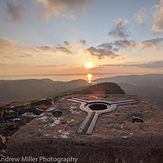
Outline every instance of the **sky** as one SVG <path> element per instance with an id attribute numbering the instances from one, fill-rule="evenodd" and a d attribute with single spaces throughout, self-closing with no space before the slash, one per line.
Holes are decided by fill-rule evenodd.
<path id="1" fill-rule="evenodd" d="M 25 75 L 75 74 L 85 74 L 89 73 L 94 74 L 98 73 L 105 74 L 141 74 L 156 73 L 163 74 L 163 0 L 77 0 L 0 0 L 0 76 Z M 86 66 L 92 64 L 90 68 Z"/>

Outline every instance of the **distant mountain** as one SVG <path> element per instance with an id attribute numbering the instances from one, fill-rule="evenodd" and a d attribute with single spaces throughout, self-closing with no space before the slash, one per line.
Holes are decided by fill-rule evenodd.
<path id="1" fill-rule="evenodd" d="M 73 92 L 83 94 L 83 93 L 87 94 L 94 92 L 98 92 L 102 91 L 106 94 L 112 94 L 117 92 L 116 88 L 114 83 L 117 83 L 122 89 L 126 94 L 137 95 L 143 98 L 153 104 L 163 109 L 163 74 L 150 74 L 146 75 L 138 75 L 120 76 L 107 78 L 103 78 L 92 81 L 97 84 L 97 85 L 94 86 L 90 86 L 85 80 L 75 80 L 67 82 L 58 81 L 54 81 L 49 79 L 45 79 L 37 80 L 39 79 L 19 80 L 0 80 L 0 105 L 15 101 L 22 101 L 37 100 L 37 99 L 46 97 L 50 96 L 54 96 L 60 94 L 72 93 Z M 110 88 L 109 84 L 103 82 L 108 82 L 113 84 Z M 105 83 L 99 85 L 98 84 L 99 83 Z M 119 93 L 119 88 L 118 91 Z"/>
<path id="2" fill-rule="evenodd" d="M 28 79 L 26 80 L 0 80 L 0 103 L 5 103 L 15 101 L 23 101 L 36 99 L 54 95 L 60 93 L 80 87 L 86 86 L 89 85 L 86 80 L 75 80 L 67 82 L 55 81 L 53 81 L 49 79 L 40 79 L 42 80 L 36 79 Z"/>
<path id="3" fill-rule="evenodd" d="M 163 74 L 147 74 L 145 75 L 134 75 L 120 76 L 105 78 L 101 78 L 93 81 L 96 83 L 107 82 L 123 83 L 126 83 L 134 85 L 144 85 L 155 86 L 162 87 L 163 89 Z"/>
<path id="4" fill-rule="evenodd" d="M 115 83 L 110 83 L 106 82 L 104 83 L 100 83 L 93 85 L 88 86 L 84 88 L 80 88 L 80 90 L 72 92 L 74 93 L 72 94 L 125 94 L 125 93 L 121 88 L 120 86 Z"/>
<path id="5" fill-rule="evenodd" d="M 127 94 L 137 95 L 143 98 L 153 104 L 163 109 L 163 74 L 149 74 L 145 75 L 136 75 L 120 76 L 107 78 L 103 78 L 95 80 L 94 79 L 94 83 L 109 82 L 113 82 L 118 84 L 125 92 Z"/>

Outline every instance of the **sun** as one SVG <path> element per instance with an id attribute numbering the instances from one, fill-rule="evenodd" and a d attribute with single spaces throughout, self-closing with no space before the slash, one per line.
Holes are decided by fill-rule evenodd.
<path id="1" fill-rule="evenodd" d="M 93 67 L 92 62 L 90 62 L 84 65 L 87 69 L 88 69 Z"/>

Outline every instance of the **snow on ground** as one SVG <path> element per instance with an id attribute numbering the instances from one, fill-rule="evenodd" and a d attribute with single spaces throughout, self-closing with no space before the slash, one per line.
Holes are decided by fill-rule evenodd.
<path id="1" fill-rule="evenodd" d="M 9 114 L 10 113 L 16 112 L 13 110 L 9 110 Z"/>
<path id="2" fill-rule="evenodd" d="M 73 106 L 70 107 L 70 112 L 73 114 L 80 114 L 82 112 L 80 111 L 75 111 L 74 109 L 78 108 L 74 106 Z"/>
<path id="3" fill-rule="evenodd" d="M 62 132 L 62 130 L 57 131 L 62 134 L 59 136 L 62 138 L 68 138 L 70 134 L 68 133 L 70 132 Z"/>
<path id="4" fill-rule="evenodd" d="M 32 112 L 27 112 L 23 114 L 22 115 L 22 116 L 29 117 L 37 117 L 39 115 L 36 115 Z"/>
<path id="5" fill-rule="evenodd" d="M 20 118 L 15 118 L 10 120 L 14 121 L 19 121 L 23 119 Z"/>
<path id="6" fill-rule="evenodd" d="M 69 120 L 71 121 L 67 121 L 67 123 L 75 122 L 74 121 L 74 119 Z"/>
<path id="7" fill-rule="evenodd" d="M 52 111 L 56 108 L 50 108 L 48 109 L 46 110 L 48 111 Z"/>
<path id="8" fill-rule="evenodd" d="M 44 111 L 44 109 L 36 108 L 36 110 L 43 111 Z"/>

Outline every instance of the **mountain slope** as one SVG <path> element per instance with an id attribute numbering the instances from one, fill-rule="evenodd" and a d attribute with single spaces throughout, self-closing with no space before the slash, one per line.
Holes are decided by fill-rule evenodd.
<path id="1" fill-rule="evenodd" d="M 15 101 L 30 100 L 38 98 L 40 98 L 53 95 L 67 91 L 73 89 L 84 86 L 86 86 L 89 84 L 84 80 L 75 80 L 67 82 L 59 82 L 53 81 L 49 79 L 41 79 L 43 80 L 35 79 L 29 79 L 27 80 L 9 80 L 11 81 L 5 80 L 1 80 L 0 83 L 0 103 L 5 102 Z"/>
<path id="2" fill-rule="evenodd" d="M 95 83 L 108 82 L 114 82 L 121 86 L 121 87 L 125 92 L 126 94 L 137 95 L 143 98 L 153 104 L 163 109 L 163 74 L 148 74 L 146 75 L 138 75 L 120 76 L 107 78 L 103 78 L 95 80 L 94 81 Z"/>
<path id="3" fill-rule="evenodd" d="M 104 83 L 100 83 L 93 85 L 88 86 L 85 88 L 81 88 L 83 89 L 79 88 L 81 89 L 72 93 L 74 94 L 125 94 L 125 93 L 121 88 L 120 86 L 115 83 L 110 83 L 106 82 Z"/>
<path id="4" fill-rule="evenodd" d="M 120 76 L 105 78 L 101 78 L 93 81 L 96 83 L 107 82 L 123 83 L 126 83 L 134 85 L 144 85 L 155 86 L 162 87 L 163 89 L 163 74 L 147 74 L 145 75 L 134 75 Z"/>

